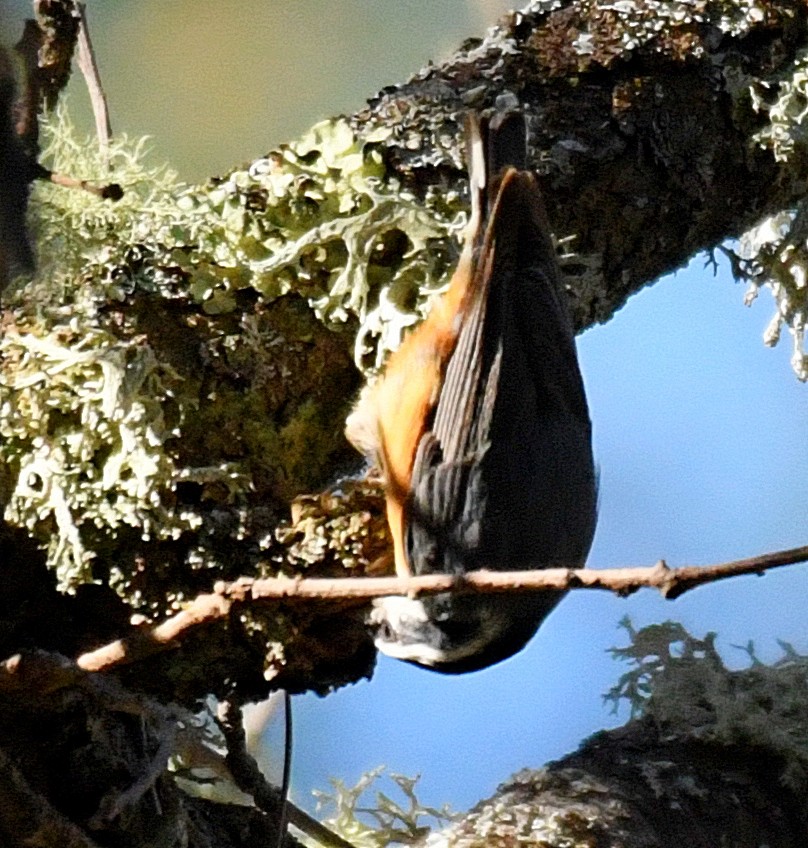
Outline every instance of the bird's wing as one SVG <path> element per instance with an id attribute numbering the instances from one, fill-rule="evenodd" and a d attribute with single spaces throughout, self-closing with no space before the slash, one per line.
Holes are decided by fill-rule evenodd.
<path id="1" fill-rule="evenodd" d="M 514 124 L 507 123 L 502 148 L 489 127 L 488 165 L 504 169 L 486 176 L 487 207 L 472 238 L 474 243 L 471 282 L 462 310 L 460 330 L 445 371 L 432 422 L 417 448 L 413 469 L 407 535 L 408 558 L 416 571 L 465 570 L 479 556 L 530 561 L 527 525 L 546 514 L 566 514 L 566 503 L 554 506 L 553 499 L 564 488 L 566 471 L 577 473 L 568 463 L 581 461 L 581 502 L 588 499 L 591 436 L 587 406 L 574 345 L 574 336 L 541 197 L 533 175 L 509 165 L 517 155 Z M 526 530 L 523 546 L 491 540 L 518 528 Z M 542 487 L 542 497 L 530 506 L 536 487 Z M 591 536 L 585 515 L 581 537 Z M 547 549 L 556 543 L 548 533 Z"/>

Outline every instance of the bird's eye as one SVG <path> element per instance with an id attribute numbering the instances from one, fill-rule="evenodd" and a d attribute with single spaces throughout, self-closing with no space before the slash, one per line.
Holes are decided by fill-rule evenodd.
<path id="1" fill-rule="evenodd" d="M 394 642 L 396 639 L 396 634 L 394 629 L 388 620 L 383 620 L 379 625 L 376 634 L 376 638 L 386 642 Z"/>

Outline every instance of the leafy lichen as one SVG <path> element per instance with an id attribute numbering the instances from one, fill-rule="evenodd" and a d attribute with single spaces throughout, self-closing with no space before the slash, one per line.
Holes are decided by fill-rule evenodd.
<path id="1" fill-rule="evenodd" d="M 414 844 L 429 833 L 430 825 L 444 826 L 456 816 L 446 804 L 440 809 L 423 805 L 416 794 L 418 779 L 385 771 L 384 767 L 378 767 L 360 777 L 356 785 L 348 786 L 340 779 L 332 779 L 332 793 L 316 791 L 318 810 L 328 814 L 325 823 L 357 848 L 380 848 L 392 844 Z M 393 793 L 377 790 L 382 779 L 393 786 Z M 371 795 L 372 789 L 376 790 L 375 799 Z"/>
<path id="2" fill-rule="evenodd" d="M 152 543 L 199 536 L 203 541 L 187 553 L 197 569 L 217 568 L 219 560 L 203 540 L 222 531 L 244 541 L 258 524 L 272 524 L 296 494 L 319 489 L 348 454 L 341 427 L 360 378 L 358 366 L 376 366 L 425 310 L 429 294 L 441 288 L 455 252 L 463 205 L 460 196 L 435 193 L 419 203 L 386 177 L 378 136 L 359 138 L 342 118 L 316 125 L 305 137 L 225 177 L 200 186 L 182 186 L 168 168 L 149 166 L 145 144 L 121 138 L 104 154 L 93 141 L 78 139 L 64 109 L 45 126 L 45 161 L 56 171 L 99 183 L 112 171 L 126 193 L 117 205 L 48 184 L 36 185 L 30 206 L 40 254 L 36 278 L 18 282 L 4 306 L 0 359 L 0 499 L 7 521 L 27 528 L 43 543 L 64 587 L 102 577 L 132 596 L 143 594 L 143 563 L 129 550 L 134 536 Z M 109 556 L 102 575 L 95 568 L 101 550 Z"/>

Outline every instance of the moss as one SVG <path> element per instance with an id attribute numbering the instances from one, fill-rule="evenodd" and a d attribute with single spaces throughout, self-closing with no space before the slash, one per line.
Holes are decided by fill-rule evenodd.
<path id="1" fill-rule="evenodd" d="M 710 632 L 702 640 L 692 636 L 681 624 L 671 621 L 645 627 L 637 632 L 626 618 L 622 623 L 631 638 L 627 647 L 611 650 L 615 656 L 630 663 L 631 667 L 605 697 L 616 707 L 623 699 L 629 703 L 633 715 L 650 717 L 663 731 L 674 734 L 681 740 L 691 739 L 727 747 L 764 751 L 778 758 L 782 769 L 780 779 L 801 795 L 808 784 L 808 724 L 805 720 L 803 707 L 808 687 L 808 658 L 800 655 L 787 643 L 781 643 L 783 658 L 771 665 L 765 665 L 756 658 L 752 644 L 747 647 L 751 666 L 741 671 L 729 671 L 715 647 L 716 634 Z"/>

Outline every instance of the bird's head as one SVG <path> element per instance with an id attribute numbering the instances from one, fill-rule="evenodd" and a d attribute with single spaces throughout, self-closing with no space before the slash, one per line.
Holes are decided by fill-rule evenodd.
<path id="1" fill-rule="evenodd" d="M 457 674 L 479 670 L 504 660 L 519 651 L 535 633 L 542 622 L 563 595 L 558 592 L 543 592 L 533 594 L 507 597 L 442 594 L 422 599 L 390 596 L 376 599 L 369 620 L 377 649 L 386 655 L 446 674 Z"/>

